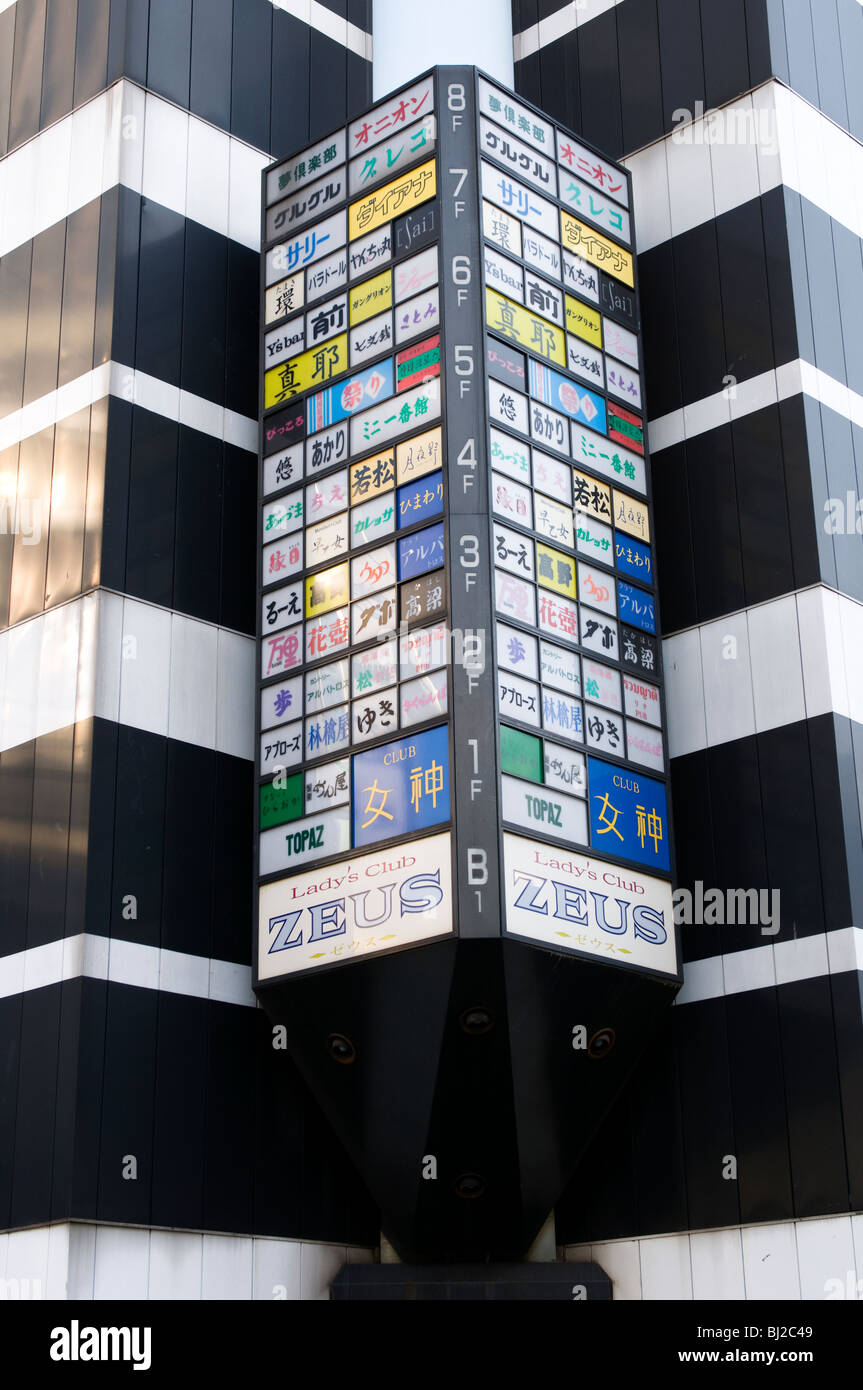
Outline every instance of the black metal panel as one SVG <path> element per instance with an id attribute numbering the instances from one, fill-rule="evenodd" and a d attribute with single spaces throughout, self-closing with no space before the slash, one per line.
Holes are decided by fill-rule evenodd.
<path id="1" fill-rule="evenodd" d="M 725 426 L 699 435 L 686 443 L 687 477 L 699 622 L 703 622 L 724 613 L 733 612 L 745 605 L 740 547 L 740 520 L 737 501 L 730 427 Z"/>
<path id="2" fill-rule="evenodd" d="M 657 571 L 665 632 L 670 633 L 690 626 L 698 621 L 693 540 L 690 524 L 685 445 L 681 443 L 663 450 L 652 458 L 652 475 L 655 515 Z"/>
<path id="3" fill-rule="evenodd" d="M 752 605 L 791 591 L 794 587 L 794 580 L 778 411 L 776 406 L 739 417 L 731 423 L 731 431 L 740 522 L 741 550 L 746 605 Z"/>
<path id="4" fill-rule="evenodd" d="M 67 862 L 64 925 L 65 935 L 72 936 L 87 931 L 86 915 L 87 863 L 89 843 L 88 830 L 90 813 L 91 780 L 93 768 L 94 720 L 90 719 L 75 722 L 71 769 L 71 790 L 69 802 Z"/>
<path id="5" fill-rule="evenodd" d="M 815 356 L 809 359 L 824 372 L 841 382 L 845 380 L 845 368 L 840 325 L 839 297 L 829 215 L 803 197 L 801 204 L 807 279 L 797 282 L 801 285 L 808 283 L 809 300 L 812 316 Z"/>
<path id="6" fill-rule="evenodd" d="M 755 199 L 722 215 L 715 222 L 719 262 L 719 274 L 725 337 L 726 371 L 740 381 L 771 370 L 775 364 L 761 205 L 759 199 Z"/>
<path id="7" fill-rule="evenodd" d="M 631 1112 L 633 1157 L 633 1183 L 637 1217 L 636 1232 L 646 1235 L 687 1228 L 684 1137 L 685 1123 L 681 1107 L 676 1043 L 676 1010 L 671 1010 L 671 1018 L 650 1045 L 626 1092 Z"/>
<path id="8" fill-rule="evenodd" d="M 35 743 L 31 741 L 5 750 L 0 755 L 0 878 L 0 901 L 2 913 L 4 951 L 11 954 L 25 949 L 28 908 L 34 777 Z"/>
<path id="9" fill-rule="evenodd" d="M 772 0 L 744 0 L 749 64 L 750 87 L 756 87 L 774 73 L 769 20 L 769 10 Z"/>
<path id="10" fill-rule="evenodd" d="M 859 394 L 863 392 L 863 335 L 859 328 L 863 322 L 863 256 L 860 238 L 852 231 L 837 220 L 831 220 L 831 230 L 834 250 L 846 378 L 849 388 Z"/>
<path id="11" fill-rule="evenodd" d="M 14 1126 L 14 1154 L 10 1223 L 12 1227 L 42 1224 L 51 1208 L 55 1114 L 55 1095 L 58 1061 L 59 1027 L 59 989 L 38 989 L 25 992 L 21 998 L 21 1024 L 19 1041 L 17 1105 Z"/>
<path id="12" fill-rule="evenodd" d="M 674 112 L 679 109 L 694 112 L 695 101 L 705 101 L 705 72 L 699 7 L 688 0 L 657 0 L 661 54 L 662 87 L 665 131 L 671 130 L 674 124 Z"/>
<path id="13" fill-rule="evenodd" d="M 624 151 L 631 151 L 661 137 L 665 130 L 662 96 L 658 15 L 655 0 L 643 4 L 630 1 L 617 7 L 617 22 L 622 114 L 622 145 Z M 639 268 L 643 311 L 648 278 Z M 649 372 L 649 358 L 646 365 Z"/>
<path id="14" fill-rule="evenodd" d="M 207 1001 L 163 992 L 157 995 L 157 1031 L 155 1046 L 154 1122 L 152 1160 L 152 1205 L 150 1219 L 155 1226 L 199 1229 L 203 1227 L 203 1193 L 204 1171 L 208 1158 L 204 1144 L 204 1089 L 202 1082 L 207 1073 Z M 160 1291 L 151 1287 L 151 1297 L 160 1297 Z"/>
<path id="15" fill-rule="evenodd" d="M 170 608 L 173 595 L 178 441 L 179 426 L 167 418 L 139 409 L 134 411 L 129 479 L 128 528 L 124 591 Z"/>
<path id="16" fill-rule="evenodd" d="M 225 402 L 228 408 L 251 418 L 256 418 L 258 393 L 257 305 L 259 263 L 259 256 L 253 251 L 233 241 L 228 241 L 228 281 L 227 302 L 230 307 L 228 315 L 225 351 L 227 390 Z"/>
<path id="17" fill-rule="evenodd" d="M 220 623 L 220 534 L 223 511 L 222 475 L 224 446 L 222 442 L 198 431 L 182 428 L 179 432 L 176 505 L 176 537 L 174 551 L 174 581 L 172 607 L 185 614 L 211 622 Z M 235 528 L 239 520 L 235 514 L 232 523 Z"/>
<path id="18" fill-rule="evenodd" d="M 762 732 L 758 737 L 758 755 L 767 857 L 767 878 L 753 880 L 753 884 L 781 890 L 781 924 L 779 933 L 750 943 L 761 944 L 765 940 L 780 942 L 822 932 L 826 925 L 824 917 L 820 845 L 810 767 L 810 746 L 805 721 Z M 758 935 L 749 927 L 749 935 Z"/>
<path id="19" fill-rule="evenodd" d="M 123 593 L 126 585 L 126 557 L 133 417 L 135 411 L 130 403 L 117 398 L 112 398 L 108 401 L 104 495 L 104 526 L 101 551 L 101 580 L 107 586 Z"/>
<path id="20" fill-rule="evenodd" d="M 845 88 L 845 76 L 843 66 L 837 0 L 817 0 L 814 8 L 810 0 L 810 9 L 820 110 L 830 119 L 847 129 L 848 125 L 848 107 Z"/>
<path id="21" fill-rule="evenodd" d="M 192 29 L 192 0 L 150 0 L 147 81 L 148 87 L 186 109 L 189 105 Z"/>
<path id="22" fill-rule="evenodd" d="M 848 1178 L 843 1140 L 842 1116 L 830 980 L 824 976 L 785 984 L 778 993 L 795 1218 L 822 1216 L 848 1209 Z"/>
<path id="23" fill-rule="evenodd" d="M 723 999 L 710 999 L 674 1010 L 674 1018 L 681 1091 L 681 1107 L 684 1118 L 683 1139 L 686 1160 L 687 1224 L 692 1228 L 733 1225 L 740 1220 L 740 1212 L 737 1183 L 729 1173 L 729 1158 L 736 1155 L 736 1140 L 732 1111 L 728 1056 L 728 1043 Z"/>
<path id="24" fill-rule="evenodd" d="M 115 282 L 118 254 L 118 228 L 120 189 L 115 187 L 105 193 L 99 201 L 98 251 L 96 269 L 92 367 L 98 366 L 110 360 L 115 345 L 112 341 L 112 327 L 114 311 Z"/>
<path id="25" fill-rule="evenodd" d="M 62 982 L 56 990 L 59 1000 L 59 1017 L 52 1183 L 51 1202 L 49 1213 L 52 1219 L 63 1219 L 68 1215 L 75 1182 L 76 1136 L 78 1121 L 78 1076 L 81 1030 L 81 1006 L 84 984 L 80 978 Z"/>
<path id="26" fill-rule="evenodd" d="M 151 1187 L 153 1179 L 153 1138 L 159 992 L 148 989 L 116 986 L 108 989 L 104 1033 L 104 1065 L 99 1145 L 97 1220 L 147 1226 L 151 1221 Z M 129 1176 L 129 1158 L 136 1159 L 137 1177 Z"/>
<path id="27" fill-rule="evenodd" d="M 824 533 L 821 521 L 823 517 L 822 500 L 817 503 L 817 516 L 813 505 L 813 486 L 806 432 L 805 398 L 797 397 L 780 403 L 778 407 L 786 492 L 788 502 L 790 543 L 795 589 L 815 581 L 819 574 L 819 545 L 826 547 L 829 539 Z M 818 498 L 818 488 L 814 487 L 815 494 Z"/>
<path id="28" fill-rule="evenodd" d="M 182 337 L 185 218 L 150 200 L 141 200 L 140 251 L 138 279 L 137 335 L 134 365 L 138 370 L 170 383 L 179 383 Z"/>
<path id="29" fill-rule="evenodd" d="M 0 14 L 0 158 L 6 153 L 8 137 L 11 94 L 15 20 L 16 5 Z"/>
<path id="30" fill-rule="evenodd" d="M 845 1151 L 849 1182 L 849 1207 L 851 1211 L 859 1210 L 863 1193 L 863 1114 L 859 1103 L 859 1097 L 863 1083 L 863 1011 L 861 995 L 863 980 L 859 971 L 830 976 L 833 1014 L 835 1023 Z"/>
<path id="31" fill-rule="evenodd" d="M 254 1090 L 249 1081 L 256 1064 L 254 1011 L 211 1002 L 207 1016 L 207 1073 L 204 1079 L 205 1123 L 204 1137 L 206 1160 L 204 1170 L 203 1229 L 248 1231 L 252 1229 L 253 1207 L 254 1156 L 250 1142 L 237 1144 L 237 1135 L 253 1135 L 255 1129 Z"/>
<path id="32" fill-rule="evenodd" d="M 22 405 L 28 318 L 28 301 L 30 286 L 33 242 L 27 242 L 0 258 L 0 302 L 4 307 L 4 330 L 0 338 L 0 414 L 5 415 L 17 411 Z"/>
<path id="33" fill-rule="evenodd" d="M 99 1165 L 105 1060 L 107 1005 L 109 990 L 119 988 L 89 979 L 80 981 L 81 999 L 74 1147 L 75 1160 L 68 1209 L 69 1216 L 91 1220 L 98 1209 Z"/>
<path id="34" fill-rule="evenodd" d="M 191 67 L 189 108 L 195 114 L 225 130 L 230 128 L 232 46 L 233 30 L 233 0 L 191 0 Z"/>
<path id="35" fill-rule="evenodd" d="M 309 84 L 310 88 L 309 139 L 314 142 L 347 120 L 346 98 L 346 79 L 347 69 L 345 47 L 312 28 L 310 34 Z"/>
<path id="36" fill-rule="evenodd" d="M 273 8 L 269 0 L 243 0 L 242 4 L 234 4 L 231 91 L 231 133 L 263 151 L 270 149 L 270 94 L 272 51 Z"/>
<path id="37" fill-rule="evenodd" d="M 836 584 L 841 591 L 854 595 L 861 595 L 860 555 L 860 538 L 853 530 L 847 534 L 847 500 L 849 492 L 856 498 L 857 472 L 851 424 L 849 420 L 821 403 L 820 416 L 827 480 L 828 498 L 840 499 L 843 513 L 842 528 L 837 534 L 827 537 L 832 541 L 836 567 Z M 822 506 L 815 513 L 824 528 L 828 521 Z M 852 519 L 856 503 L 852 503 Z"/>
<path id="38" fill-rule="evenodd" d="M 182 353 L 180 384 L 183 389 L 209 400 L 225 400 L 225 330 L 227 295 L 227 239 L 190 219 L 186 224 L 184 267 Z"/>
<path id="39" fill-rule="evenodd" d="M 221 553 L 220 624 L 241 632 L 254 633 L 256 619 L 254 581 L 257 556 L 257 503 L 254 473 L 254 462 L 248 452 L 230 444 L 225 444 L 222 480 Z"/>
<path id="40" fill-rule="evenodd" d="M 116 234 L 115 262 L 111 268 L 105 267 L 105 293 L 112 298 L 113 321 L 111 331 L 111 355 L 115 361 L 134 367 L 138 326 L 139 263 L 141 256 L 141 219 L 142 201 L 139 195 L 121 186 L 117 191 Z M 109 278 L 112 274 L 114 278 L 112 289 Z"/>
<path id="41" fill-rule="evenodd" d="M 9 616 L 10 625 L 42 611 L 44 604 L 49 529 L 42 515 L 42 525 L 29 535 L 27 527 L 15 533 L 10 595 Z M 50 494 L 54 432 L 54 426 L 24 439 L 20 445 L 18 480 L 19 496 L 28 499 L 41 499 L 43 508 Z"/>
<path id="42" fill-rule="evenodd" d="M 581 103 L 581 120 L 579 131 L 586 140 L 600 148 L 614 160 L 623 154 L 621 99 L 621 81 L 618 64 L 616 8 L 612 8 L 577 30 L 578 63 Z"/>
<path id="43" fill-rule="evenodd" d="M 714 831 L 716 885 L 747 888 L 764 886 L 770 883 L 765 838 L 765 819 L 762 800 L 763 788 L 759 773 L 758 742 L 754 736 L 711 747 L 706 751 Z M 752 926 L 726 926 L 721 929 L 722 950 L 762 945 L 766 942 Z"/>
<path id="44" fill-rule="evenodd" d="M 97 281 L 101 200 L 96 199 L 70 216 L 66 223 L 65 261 L 62 294 L 62 316 L 60 329 L 58 386 L 62 386 L 90 371 L 93 365 L 95 308 L 97 297 Z"/>
<path id="45" fill-rule="evenodd" d="M 770 325 L 773 341 L 773 353 L 776 364 L 794 361 L 798 355 L 798 341 L 794 294 L 783 187 L 779 187 L 764 194 L 761 199 L 768 286 Z"/>
<path id="46" fill-rule="evenodd" d="M 75 57 L 74 105 L 78 106 L 87 101 L 105 88 L 107 76 L 110 0 L 78 0 L 77 27 Z"/>
<path id="47" fill-rule="evenodd" d="M 166 742 L 166 772 L 163 813 L 165 825 L 161 918 L 161 948 L 206 957 L 212 957 L 212 899 L 214 823 L 216 814 L 215 791 L 215 752 L 173 739 Z"/>
<path id="48" fill-rule="evenodd" d="M 309 139 L 310 27 L 283 10 L 273 9 L 271 138 L 271 151 L 300 149 Z"/>
<path id="49" fill-rule="evenodd" d="M 46 15 L 45 48 L 42 75 L 42 98 L 39 127 L 45 127 L 66 114 L 72 108 L 75 70 L 70 58 L 75 50 L 78 0 L 48 0 Z"/>
<path id="50" fill-rule="evenodd" d="M 673 805 L 686 808 L 686 814 L 678 816 L 675 826 L 675 846 L 678 887 L 694 892 L 696 882 L 709 886 L 718 883 L 715 861 L 714 831 L 706 749 L 697 751 L 671 760 L 671 784 Z M 684 960 L 689 961 L 707 958 L 721 953 L 723 945 L 718 925 L 693 923 L 680 925 L 680 934 Z"/>
<path id="51" fill-rule="evenodd" d="M 8 146 L 11 150 L 34 135 L 39 128 L 46 15 L 46 0 L 18 0 L 15 9 L 15 22 Z"/>
<path id="52" fill-rule="evenodd" d="M 674 250 L 674 242 L 670 241 L 653 248 L 639 257 L 639 274 L 641 309 L 644 337 L 644 358 L 645 386 L 652 418 L 658 418 L 679 408 L 682 402 L 681 372 L 678 348 L 678 314 L 676 304 Z M 681 292 L 689 295 L 690 287 L 684 289 L 681 282 Z M 663 609 L 667 623 L 668 616 Z"/>
<path id="53" fill-rule="evenodd" d="M 60 420 L 56 425 L 50 503 L 50 525 L 46 574 L 45 607 L 52 606 L 72 598 L 81 593 L 85 523 L 88 489 L 88 472 L 90 457 L 90 406 Z M 48 526 L 48 496 L 44 502 L 43 525 Z"/>
<path id="54" fill-rule="evenodd" d="M 734 1150 L 738 1163 L 738 1182 L 741 1222 L 752 1223 L 788 1219 L 793 1216 L 791 1180 L 777 994 L 772 988 L 729 994 L 724 1001 L 727 1022 L 728 1060 L 731 1075 L 733 1102 Z M 701 1004 L 688 1007 L 701 1009 Z"/>
<path id="55" fill-rule="evenodd" d="M 107 80 L 111 82 L 122 75 L 144 86 L 147 80 L 147 67 L 150 0 L 112 0 L 110 18 Z"/>
<path id="56" fill-rule="evenodd" d="M 673 241 L 674 273 L 679 292 L 676 299 L 679 353 L 683 402 L 692 402 L 714 395 L 723 389 L 727 357 L 724 336 L 723 312 L 716 222 L 706 222 L 680 235 Z"/>
<path id="57" fill-rule="evenodd" d="M 782 0 L 789 85 L 814 106 L 818 107 L 819 95 L 814 35 L 815 24 L 810 0 Z M 823 9 L 823 0 L 818 0 L 818 10 Z"/>
<path id="58" fill-rule="evenodd" d="M 705 76 L 705 104 L 707 108 L 717 107 L 750 88 L 750 70 L 746 26 L 745 0 L 699 0 Z"/>
<path id="59" fill-rule="evenodd" d="M 14 549 L 14 535 L 11 527 L 7 526 L 0 534 L 0 627 L 5 627 L 8 623 L 12 564 Z M 17 487 L 19 444 L 15 443 L 0 451 L 0 475 L 9 480 L 9 490 L 12 495 L 17 494 Z"/>
<path id="60" fill-rule="evenodd" d="M 863 729 L 859 723 L 835 714 L 823 716 L 809 723 L 812 744 L 813 772 L 819 835 L 823 865 L 825 920 L 828 930 L 854 925 L 859 919 L 859 905 L 863 900 L 863 809 L 860 797 L 859 774 L 863 749 Z M 827 800 L 827 790 L 834 776 L 838 778 L 838 794 L 831 804 Z"/>
<path id="61" fill-rule="evenodd" d="M 117 785 L 117 765 L 120 725 L 107 720 L 96 717 L 92 722 L 92 763 L 89 786 L 90 791 L 89 814 L 86 829 L 87 858 L 86 865 L 86 930 L 94 935 L 109 936 L 114 928 L 120 936 L 124 936 L 124 926 L 122 897 L 124 892 L 133 892 L 132 887 L 124 890 L 119 885 L 116 894 L 112 880 L 115 831 L 115 806 L 117 797 L 123 798 L 125 789 Z"/>
<path id="62" fill-rule="evenodd" d="M 212 952 L 214 958 L 250 965 L 252 948 L 251 891 L 253 880 L 253 851 L 247 832 L 252 816 L 255 776 L 254 765 L 246 760 L 220 753 L 216 755 L 214 800 L 220 811 L 213 828 L 213 849 Z"/>
<path id="63" fill-rule="evenodd" d="M 841 57 L 845 81 L 844 85 L 848 114 L 848 127 L 850 132 L 858 141 L 863 139 L 863 85 L 858 81 L 863 55 L 863 35 L 860 23 L 860 8 L 856 0 L 838 0 L 838 16 Z M 0 118 L 0 133 L 2 133 L 2 122 Z"/>
<path id="64" fill-rule="evenodd" d="M 109 401 L 107 397 L 94 403 L 90 410 L 90 452 L 88 466 L 81 579 L 82 591 L 95 587 L 101 580 L 101 567 L 105 481 L 105 465 Z"/>
<path id="65" fill-rule="evenodd" d="M 64 257 L 66 223 L 62 220 L 34 238 L 27 331 L 27 341 L 23 404 L 27 404 L 57 389 Z"/>
<path id="66" fill-rule="evenodd" d="M 163 868 L 165 845 L 165 812 L 167 740 L 163 737 L 121 725 L 118 734 L 115 815 L 112 869 L 110 912 L 111 932 L 121 938 L 153 946 L 159 946 L 162 930 Z"/>

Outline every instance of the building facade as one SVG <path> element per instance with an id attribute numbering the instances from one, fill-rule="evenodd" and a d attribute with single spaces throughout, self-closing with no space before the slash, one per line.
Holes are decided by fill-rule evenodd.
<path id="1" fill-rule="evenodd" d="M 862 886 L 857 631 L 863 596 L 856 463 L 863 413 L 859 181 L 863 113 L 854 80 L 863 46 L 863 14 L 856 0 L 658 0 L 517 3 L 495 23 L 496 52 L 429 53 L 391 42 L 393 7 L 350 0 L 17 0 L 0 8 L 0 602 L 0 857 L 0 1231 L 6 1280 L 33 1280 L 47 1297 L 320 1297 L 345 1259 L 371 1259 L 380 1237 L 377 1208 L 285 1055 L 278 1054 L 251 989 L 258 298 L 260 171 L 274 159 L 309 145 L 436 60 L 492 65 L 512 42 L 515 91 L 630 170 L 638 247 L 668 709 L 678 882 L 699 902 L 710 889 L 779 893 L 755 925 L 723 925 L 718 907 L 682 930 L 684 989 L 556 1209 L 556 1242 L 571 1258 L 590 1256 L 613 1278 L 615 1298 L 822 1297 L 861 1265 L 859 1096 L 863 1041 L 855 917 Z M 373 41 L 411 67 L 372 69 Z"/>

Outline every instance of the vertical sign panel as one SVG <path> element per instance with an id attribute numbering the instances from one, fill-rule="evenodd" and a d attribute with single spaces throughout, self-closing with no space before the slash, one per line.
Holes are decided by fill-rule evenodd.
<path id="1" fill-rule="evenodd" d="M 454 652 L 452 678 L 454 785 L 457 857 L 456 883 L 460 936 L 494 936 L 500 932 L 499 848 L 497 805 L 496 732 L 490 714 L 495 701 L 492 607 L 489 479 L 486 443 L 485 377 L 483 359 L 482 253 L 478 232 L 481 223 L 477 165 L 476 77 L 473 68 L 447 68 L 439 73 L 439 121 L 443 260 L 441 276 L 450 551 L 451 618 L 453 632 L 462 635 L 462 653 Z"/>

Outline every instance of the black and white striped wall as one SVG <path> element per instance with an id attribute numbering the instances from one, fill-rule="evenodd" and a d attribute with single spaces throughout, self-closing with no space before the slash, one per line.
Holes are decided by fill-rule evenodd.
<path id="1" fill-rule="evenodd" d="M 588 1247 L 616 1281 L 616 1297 L 834 1297 L 829 1280 L 863 1268 L 863 1129 L 859 1120 L 863 1056 L 861 1000 L 863 671 L 859 656 L 863 606 L 863 536 L 825 531 L 827 499 L 858 497 L 863 396 L 863 206 L 860 202 L 863 108 L 857 76 L 863 51 L 863 9 L 857 0 L 588 0 L 578 5 L 515 0 L 515 74 L 519 90 L 625 162 L 633 172 L 643 314 L 679 883 L 684 887 L 779 890 L 778 930 L 745 925 L 684 925 L 685 983 L 666 1027 L 557 1208 L 558 1235 L 580 1259 Z"/>
<path id="2" fill-rule="evenodd" d="M 321 1298 L 344 1260 L 370 1259 L 379 1232 L 373 1204 L 284 1055 L 278 1054 L 250 986 L 254 579 L 260 170 L 276 155 L 321 135 L 371 101 L 369 4 L 252 0 L 0 0 L 0 843 L 0 1230 L 0 1283 L 9 1296 L 78 1297 Z"/>

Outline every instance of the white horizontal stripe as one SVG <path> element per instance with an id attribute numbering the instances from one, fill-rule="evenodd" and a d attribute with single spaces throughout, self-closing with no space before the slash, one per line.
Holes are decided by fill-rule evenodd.
<path id="1" fill-rule="evenodd" d="M 0 998 L 12 996 L 79 978 L 86 978 L 255 1008 L 257 1001 L 251 986 L 251 968 L 227 961 L 215 960 L 118 939 L 84 933 L 0 957 Z"/>
<path id="2" fill-rule="evenodd" d="M 258 426 L 256 421 L 123 364 L 108 362 L 0 419 L 0 450 L 47 428 L 110 394 L 255 454 L 257 450 Z"/>
<path id="3" fill-rule="evenodd" d="M 863 725 L 863 604 L 824 585 L 816 585 L 669 636 L 662 641 L 668 721 L 669 754 L 673 758 L 832 712 Z"/>
<path id="4" fill-rule="evenodd" d="M 564 1248 L 567 1262 L 595 1261 L 612 1280 L 614 1301 L 790 1301 L 859 1300 L 863 1282 L 863 1214 L 847 1213 L 799 1220 L 741 1225 L 726 1228 L 626 1238 Z M 728 1343 L 707 1339 L 697 1345 L 724 1356 Z M 721 1317 L 713 1325 L 729 1322 Z"/>
<path id="5" fill-rule="evenodd" d="M 863 233 L 863 145 L 796 93 L 772 78 L 749 94 L 696 118 L 695 108 L 681 116 L 670 134 L 621 161 L 632 171 L 637 243 L 639 254 L 785 184 L 861 237 Z"/>
<path id="6" fill-rule="evenodd" d="M 812 978 L 863 970 L 863 929 L 850 927 L 835 931 L 774 943 L 759 945 L 752 948 L 687 963 L 683 966 L 684 984 L 674 1001 L 675 1006 L 688 1004 Z M 699 932 L 699 926 L 681 927 L 681 931 Z M 753 935 L 757 935 L 759 928 L 752 927 Z"/>
<path id="7" fill-rule="evenodd" d="M 293 1238 L 73 1221 L 30 1227 L 0 1234 L 0 1280 L 5 1279 L 6 1299 L 169 1301 L 253 1300 L 328 1301 L 330 1285 L 345 1264 L 373 1263 L 375 1253 L 372 1248 Z"/>
<path id="8" fill-rule="evenodd" d="M 513 37 L 513 55 L 516 62 L 528 57 L 542 48 L 558 40 L 568 33 L 589 22 L 622 2 L 622 0 L 574 0 Z"/>
<path id="9" fill-rule="evenodd" d="M 285 11 L 368 61 L 372 60 L 372 35 L 337 15 L 325 6 L 314 0 L 270 0 L 274 7 Z"/>
<path id="10" fill-rule="evenodd" d="M 271 157 L 124 78 L 0 160 L 0 256 L 27 241 L 117 185 L 125 187 L 256 251 L 260 246 L 260 176 Z"/>
<path id="11" fill-rule="evenodd" d="M 757 376 L 738 383 L 730 396 L 723 390 L 649 422 L 648 436 L 651 453 L 658 467 L 662 463 L 656 456 L 663 450 L 767 407 L 801 394 L 807 395 L 858 425 L 863 425 L 863 397 L 813 365 L 799 358 Z"/>
<path id="12" fill-rule="evenodd" d="M 233 631 L 100 588 L 0 632 L 0 751 L 95 717 L 249 760 L 253 758 L 254 704 L 254 639 Z"/>

